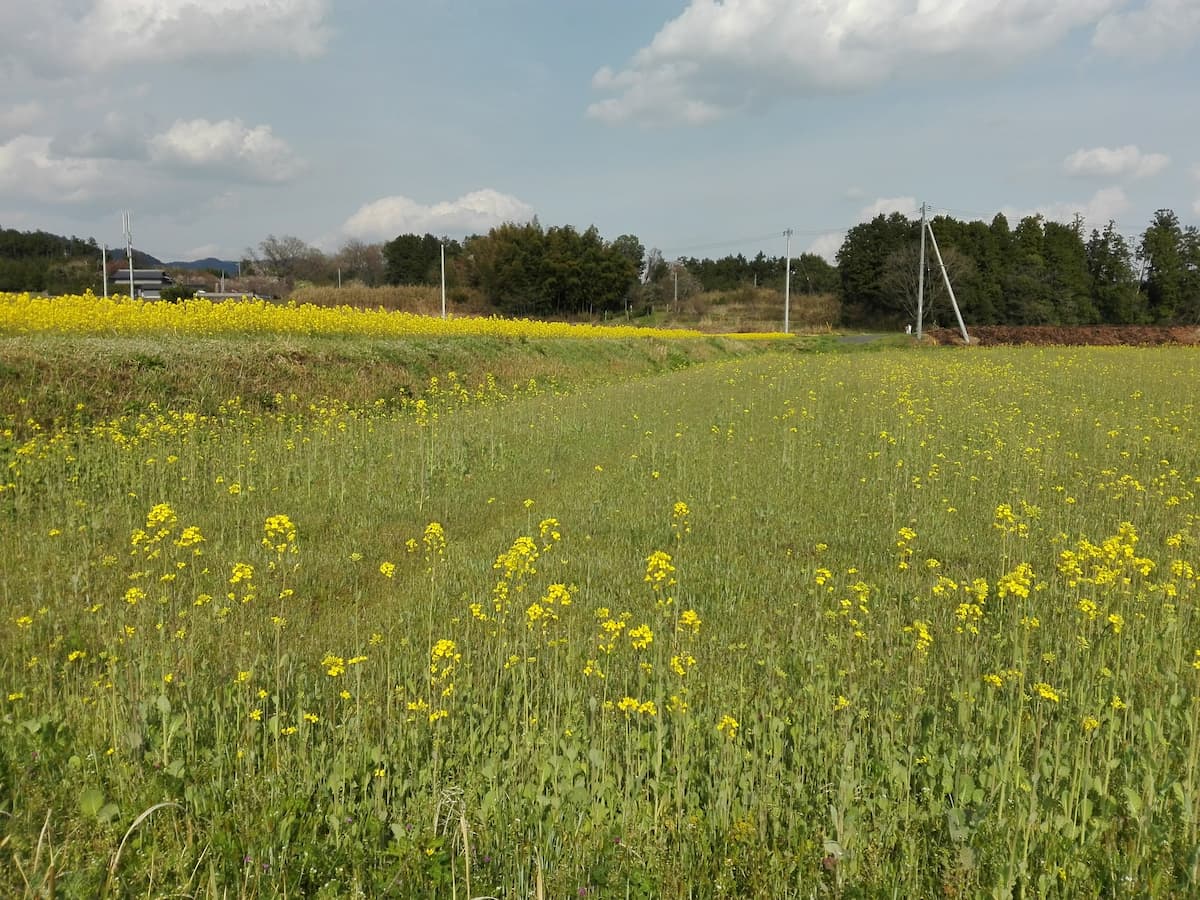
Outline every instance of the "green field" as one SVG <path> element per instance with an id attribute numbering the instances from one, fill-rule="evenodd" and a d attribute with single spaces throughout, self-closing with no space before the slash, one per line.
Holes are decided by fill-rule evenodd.
<path id="1" fill-rule="evenodd" d="M 16 896 L 438 897 L 1185 896 L 1200 893 L 1200 422 L 1200 356 L 1192 349 L 968 349 L 826 353 L 697 342 L 689 347 L 552 339 L 455 357 L 454 340 L 412 346 L 369 338 L 272 344 L 269 339 L 42 338 L 0 352 L 0 562 L 3 623 L 0 640 L 0 893 Z M 371 390 L 370 367 L 390 374 Z"/>

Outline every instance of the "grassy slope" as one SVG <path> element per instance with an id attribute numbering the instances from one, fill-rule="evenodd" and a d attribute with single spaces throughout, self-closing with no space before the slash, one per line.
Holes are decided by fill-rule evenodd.
<path id="1" fill-rule="evenodd" d="M 454 372 L 471 388 L 492 374 L 503 388 L 534 379 L 562 384 L 578 384 L 687 367 L 696 363 L 763 353 L 769 344 L 718 337 L 668 341 L 651 337 L 604 340 L 507 340 L 483 337 L 463 338 L 366 339 L 354 337 L 89 337 L 40 335 L 0 338 L 0 414 L 21 423 L 31 419 L 43 425 L 72 415 L 80 403 L 88 420 L 144 409 L 150 404 L 211 414 L 223 401 L 239 396 L 249 408 L 272 408 L 276 393 L 309 399 L 335 398 L 356 406 L 380 399 L 421 396 L 432 377 Z M 797 338 L 793 349 L 804 350 L 830 345 L 829 337 Z"/>

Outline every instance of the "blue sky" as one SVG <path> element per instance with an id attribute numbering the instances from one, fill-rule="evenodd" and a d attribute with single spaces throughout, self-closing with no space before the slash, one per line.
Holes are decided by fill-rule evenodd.
<path id="1" fill-rule="evenodd" d="M 74 234 L 120 245 L 122 208 L 134 211 L 135 244 L 161 258 L 236 257 L 268 235 L 294 234 L 331 252 L 347 240 L 383 241 L 407 230 L 457 236 L 536 215 L 543 224 L 596 225 L 607 238 L 631 232 L 666 255 L 783 254 L 783 229 L 795 229 L 791 249 L 833 253 L 847 228 L 881 210 L 913 213 L 922 200 L 965 219 L 1036 212 L 1102 227 L 1110 217 L 1135 236 L 1159 207 L 1172 207 L 1186 224 L 1200 221 L 1199 0 L 596 0 L 426 0 L 41 0 L 0 5 L 0 226 Z"/>

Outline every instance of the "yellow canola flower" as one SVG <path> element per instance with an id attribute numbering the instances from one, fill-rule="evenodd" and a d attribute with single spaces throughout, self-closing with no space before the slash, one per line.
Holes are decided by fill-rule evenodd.
<path id="1" fill-rule="evenodd" d="M 271 551 L 281 554 L 290 551 L 296 553 L 296 527 L 287 515 L 279 514 L 268 517 L 264 524 L 264 536 L 262 540 L 263 547 Z"/>
<path id="2" fill-rule="evenodd" d="M 1059 703 L 1061 700 L 1061 694 L 1049 684 L 1044 682 L 1038 682 L 1032 685 L 1034 690 L 1040 698 L 1053 703 Z"/>
<path id="3" fill-rule="evenodd" d="M 633 628 L 629 632 L 632 648 L 642 650 L 647 649 L 655 639 L 651 628 L 644 624 Z"/>
<path id="4" fill-rule="evenodd" d="M 689 609 L 681 612 L 677 629 L 679 631 L 686 629 L 690 629 L 693 634 L 698 634 L 702 623 L 702 621 L 694 609 Z"/>
<path id="5" fill-rule="evenodd" d="M 662 585 L 671 585 L 675 583 L 673 576 L 676 570 L 672 562 L 672 557 L 664 551 L 655 551 L 646 559 L 646 571 L 644 581 L 651 584 L 655 589 L 659 589 Z"/>
<path id="6" fill-rule="evenodd" d="M 348 307 L 274 302 L 258 299 L 220 300 L 194 298 L 175 303 L 118 297 L 103 298 L 88 294 L 51 297 L 0 292 L 0 333 L 17 334 L 47 333 L 141 335 L 159 333 L 191 335 L 254 334 L 268 333 L 290 335 L 354 335 L 387 338 L 477 336 L 518 339 L 573 338 L 577 339 L 618 338 L 689 339 L 712 336 L 685 329 L 655 329 L 630 326 L 556 323 L 520 319 L 486 318 L 447 318 Z M 759 333 L 726 335 L 740 340 L 789 340 L 791 335 Z"/>

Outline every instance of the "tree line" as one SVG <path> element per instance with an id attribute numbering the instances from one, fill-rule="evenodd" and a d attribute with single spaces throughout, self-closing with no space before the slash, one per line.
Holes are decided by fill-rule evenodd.
<path id="1" fill-rule="evenodd" d="M 922 280 L 926 314 L 931 325 L 952 321 L 947 278 L 966 319 L 973 324 L 1126 324 L 1200 322 L 1200 234 L 1195 226 L 1183 226 L 1174 211 L 1160 208 L 1137 241 L 1124 236 L 1113 221 L 1087 232 L 1081 217 L 1067 224 L 1030 214 L 1013 226 L 999 213 L 988 223 L 938 215 L 930 223 L 941 253 L 940 266 L 930 245 L 921 272 L 921 221 L 896 212 L 850 228 L 832 264 L 816 254 L 802 253 L 791 259 L 791 293 L 837 295 L 846 323 L 890 326 L 914 320 Z M 524 315 L 575 315 L 640 310 L 701 292 L 727 292 L 753 286 L 782 290 L 787 266 L 784 256 L 682 257 L 671 261 L 630 234 L 606 242 L 593 227 L 581 232 L 570 226 L 542 227 L 536 220 L 525 225 L 506 224 L 458 242 L 430 235 L 403 234 L 386 243 L 358 248 L 375 252 L 377 260 L 367 284 L 438 284 L 444 246 L 448 286 L 478 290 L 499 313 Z M 265 251 L 261 257 L 277 273 L 288 272 Z M 262 248 L 273 250 L 273 237 Z"/>
<path id="2" fill-rule="evenodd" d="M 100 250 L 94 239 L 83 240 L 77 237 L 65 237 L 42 231 L 23 232 L 13 229 L 0 229 L 0 291 L 46 291 L 59 294 L 80 292 L 102 278 Z"/>
<path id="3" fill-rule="evenodd" d="M 1174 211 L 1161 208 L 1135 244 L 1117 230 L 1115 222 L 1087 232 L 1081 218 L 1065 224 L 1034 215 L 1022 218 L 1015 228 L 999 213 L 988 223 L 938 216 L 930 222 L 957 300 L 967 321 L 977 324 L 1047 324 L 1056 325 L 1200 322 L 1200 234 L 1194 226 L 1183 227 Z M 896 213 L 851 228 L 836 256 L 845 317 L 867 321 L 903 321 L 913 319 L 920 276 L 920 222 Z M 932 249 L 928 250 L 924 275 L 927 308 L 933 321 L 947 321 L 951 312 L 941 270 Z"/>
<path id="4" fill-rule="evenodd" d="M 951 321 L 946 277 L 969 324 L 1200 323 L 1200 234 L 1195 226 L 1183 226 L 1174 211 L 1160 208 L 1138 240 L 1128 238 L 1112 223 L 1087 231 L 1081 218 L 1065 224 L 1031 214 L 1012 226 L 1002 213 L 988 223 L 938 216 L 930 223 L 941 253 L 941 266 L 930 248 L 921 271 L 921 221 L 895 212 L 850 228 L 832 264 L 818 255 L 803 252 L 791 260 L 791 293 L 837 295 L 846 323 L 892 325 L 914 320 L 921 281 L 929 324 Z M 459 241 L 428 234 L 401 234 L 386 242 L 346 241 L 336 253 L 326 253 L 296 237 L 271 235 L 243 254 L 242 273 L 270 280 L 282 294 L 301 284 L 333 284 L 348 280 L 368 285 L 437 285 L 444 274 L 451 299 L 472 290 L 500 314 L 534 316 L 600 316 L 618 312 L 631 314 L 703 292 L 729 292 L 753 286 L 783 291 L 787 264 L 783 256 L 683 257 L 670 261 L 629 233 L 607 241 L 594 226 L 581 231 L 570 225 L 545 227 L 537 219 L 525 224 L 507 223 Z M 0 290 L 29 290 L 62 293 L 100 289 L 101 275 L 96 241 L 4 229 L 0 231 Z"/>

